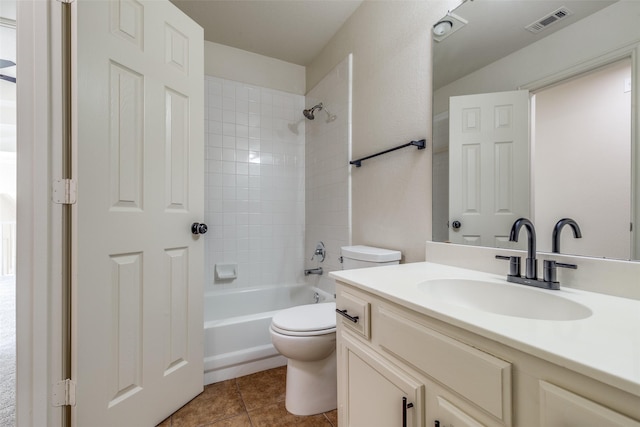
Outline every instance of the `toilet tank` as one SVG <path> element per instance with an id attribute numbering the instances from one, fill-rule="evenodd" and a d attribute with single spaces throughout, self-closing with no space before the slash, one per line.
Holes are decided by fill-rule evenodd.
<path id="1" fill-rule="evenodd" d="M 354 246 L 345 246 L 341 248 L 341 252 L 343 261 L 342 270 L 372 267 L 378 266 L 398 264 L 401 257 L 401 252 L 393 250 L 360 245 Z"/>

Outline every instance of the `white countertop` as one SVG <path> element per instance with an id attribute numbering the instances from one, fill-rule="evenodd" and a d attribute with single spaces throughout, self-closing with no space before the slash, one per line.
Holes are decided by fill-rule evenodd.
<path id="1" fill-rule="evenodd" d="M 506 276 L 497 275 L 432 263 L 422 262 L 380 267 L 330 272 L 329 277 L 383 297 L 415 311 L 440 320 L 590 377 L 640 397 L 640 301 L 562 287 L 557 291 L 538 290 L 552 293 L 587 306 L 594 313 L 589 317 L 578 320 L 540 320 L 501 315 L 444 303 L 439 299 L 430 298 L 428 294 L 418 289 L 417 284 L 430 279 L 459 278 L 479 280 L 501 280 L 508 286 L 524 286 L 506 282 Z"/>

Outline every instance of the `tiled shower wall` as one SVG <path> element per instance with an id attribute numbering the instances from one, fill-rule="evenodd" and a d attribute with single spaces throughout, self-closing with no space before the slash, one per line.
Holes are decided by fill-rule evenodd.
<path id="1" fill-rule="evenodd" d="M 341 246 L 349 245 L 351 241 L 350 176 L 351 100 L 351 56 L 349 56 L 324 77 L 307 95 L 306 103 L 308 108 L 322 101 L 326 111 L 316 111 L 314 120 L 306 122 L 306 203 L 305 268 L 313 268 L 321 266 L 326 273 L 321 276 L 308 276 L 306 281 L 330 293 L 335 293 L 335 282 L 326 275 L 330 271 L 343 269 L 339 259 Z M 319 240 L 325 244 L 327 256 L 323 263 L 309 260 Z M 331 119 L 326 113 L 328 110 L 336 119 Z"/>
<path id="2" fill-rule="evenodd" d="M 205 80 L 205 112 L 206 151 L 205 174 L 205 222 L 211 227 L 205 238 L 205 291 L 239 287 L 270 286 L 276 284 L 302 283 L 303 266 L 305 207 L 305 148 L 304 143 L 305 125 L 301 113 L 304 107 L 304 96 L 207 76 Z M 237 279 L 220 280 L 215 273 L 216 264 L 237 264 Z"/>

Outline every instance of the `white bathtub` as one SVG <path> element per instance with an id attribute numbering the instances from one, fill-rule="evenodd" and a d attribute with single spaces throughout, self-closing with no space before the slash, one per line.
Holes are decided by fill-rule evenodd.
<path id="1" fill-rule="evenodd" d="M 205 385 L 285 365 L 287 360 L 278 353 L 272 345 L 269 330 L 272 316 L 280 310 L 298 305 L 314 303 L 314 294 L 318 294 L 319 302 L 334 301 L 334 296 L 316 288 L 304 285 L 287 286 L 212 292 L 205 294 L 204 311 L 204 381 Z"/>

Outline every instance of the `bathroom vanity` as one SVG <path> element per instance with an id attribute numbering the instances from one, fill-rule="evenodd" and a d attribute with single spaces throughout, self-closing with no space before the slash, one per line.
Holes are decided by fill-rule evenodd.
<path id="1" fill-rule="evenodd" d="M 340 425 L 345 427 L 398 426 L 519 426 L 640 426 L 640 301 L 564 288 L 558 291 L 541 290 L 508 283 L 503 276 L 431 263 L 415 263 L 371 269 L 334 272 L 330 274 L 337 282 L 337 309 L 341 311 L 337 321 L 338 405 Z M 480 291 L 473 295 L 472 286 Z"/>

